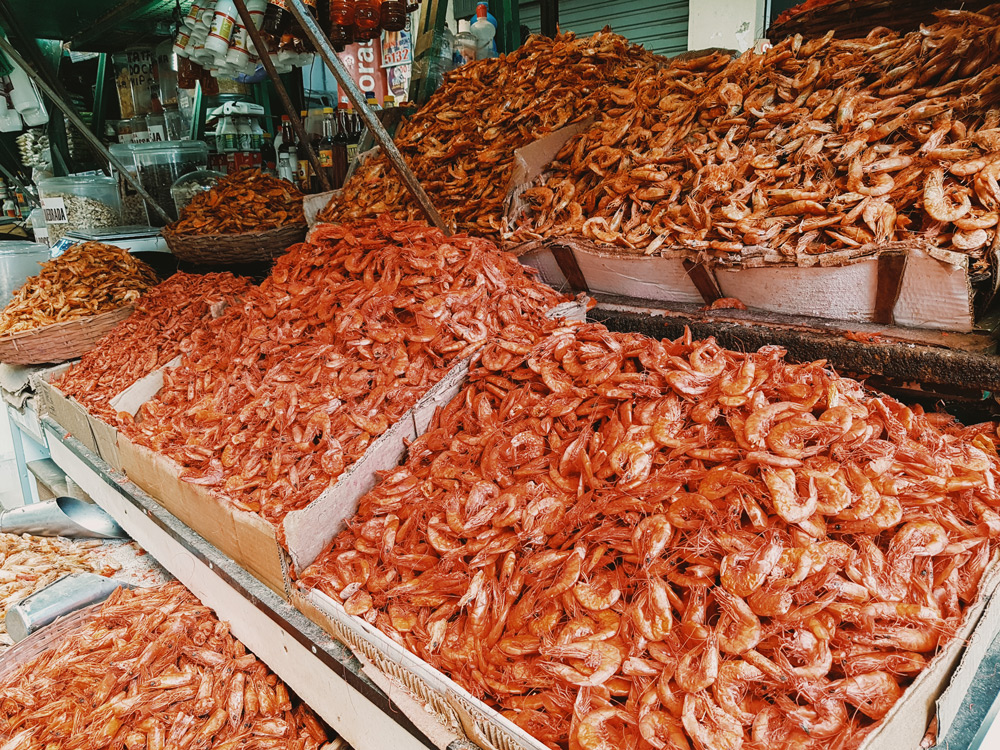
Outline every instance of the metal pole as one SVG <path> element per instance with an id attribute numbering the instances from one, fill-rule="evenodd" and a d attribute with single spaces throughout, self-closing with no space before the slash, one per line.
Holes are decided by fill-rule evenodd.
<path id="1" fill-rule="evenodd" d="M 174 220 L 165 212 L 119 159 L 113 155 L 87 126 L 68 103 L 64 101 L 36 70 L 28 64 L 14 48 L 7 39 L 0 36 L 0 49 L 17 65 L 22 68 L 25 72 L 63 113 L 97 151 L 115 167 L 122 176 L 155 211 L 169 224 Z"/>
<path id="2" fill-rule="evenodd" d="M 255 47 L 263 65 L 278 94 L 291 121 L 292 127 L 300 143 L 306 146 L 307 156 L 325 191 L 329 191 L 334 188 L 326 172 L 322 169 L 319 161 L 313 150 L 304 127 L 284 85 L 268 54 L 267 47 L 246 6 L 244 0 L 233 0 L 242 21 Z"/>
<path id="3" fill-rule="evenodd" d="M 288 0 L 287 7 L 297 19 L 315 48 L 337 80 L 338 84 L 361 116 L 365 124 L 388 158 L 391 164 L 398 173 L 409 191 L 432 224 L 447 234 L 450 232 L 418 180 L 406 163 L 391 137 L 374 114 L 368 107 L 361 92 L 339 59 L 322 30 L 300 0 Z"/>

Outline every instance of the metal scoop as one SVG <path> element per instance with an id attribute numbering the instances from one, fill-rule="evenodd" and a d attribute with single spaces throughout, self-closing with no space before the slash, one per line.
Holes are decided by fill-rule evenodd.
<path id="1" fill-rule="evenodd" d="M 71 497 L 60 497 L 53 500 L 27 505 L 0 513 L 0 532 L 18 534 L 26 533 L 39 536 L 55 536 L 105 539 L 128 538 L 128 534 L 100 507 Z"/>

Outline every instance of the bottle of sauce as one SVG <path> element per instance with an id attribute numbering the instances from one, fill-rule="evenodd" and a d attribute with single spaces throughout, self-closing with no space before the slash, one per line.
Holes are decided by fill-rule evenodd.
<path id="1" fill-rule="evenodd" d="M 379 11 L 380 23 L 381 28 L 386 31 L 400 31 L 404 29 L 407 15 L 406 8 L 407 3 L 403 0 L 381 0 Z"/>
<path id="2" fill-rule="evenodd" d="M 289 116 L 283 116 L 281 124 L 281 142 L 277 156 L 278 164 L 278 176 L 294 184 L 298 183 L 298 174 L 297 153 Z"/>
<path id="3" fill-rule="evenodd" d="M 322 135 L 318 145 L 318 151 L 320 165 L 328 179 L 332 188 L 340 187 L 337 181 L 337 168 L 336 149 L 335 126 L 332 107 L 323 108 Z"/>
<path id="4" fill-rule="evenodd" d="M 289 27 L 292 17 L 285 4 L 285 0 L 270 0 L 265 12 L 260 31 L 271 52 L 276 52 L 278 43 Z M 264 54 L 264 51 L 258 51 L 258 54 Z"/>
<path id="5" fill-rule="evenodd" d="M 329 28 L 329 38 L 336 51 L 341 52 L 349 44 L 354 43 L 355 0 L 329 0 L 328 24 Z"/>
<path id="6" fill-rule="evenodd" d="M 337 114 L 337 127 L 334 146 L 334 159 L 336 180 L 333 184 L 335 188 L 342 186 L 345 179 L 350 162 L 348 158 L 348 146 L 349 138 L 346 114 L 348 109 L 345 103 L 339 103 Z"/>
<path id="7" fill-rule="evenodd" d="M 354 39 L 358 42 L 374 40 L 380 33 L 379 21 L 380 17 L 378 3 L 374 0 L 355 0 Z"/>
<path id="8" fill-rule="evenodd" d="M 261 155 L 261 167 L 264 172 L 271 175 L 277 175 L 277 155 L 273 143 L 271 134 L 265 131 L 263 134 L 260 153 Z"/>
<path id="9" fill-rule="evenodd" d="M 308 141 L 303 140 L 298 142 L 296 147 L 297 161 L 297 180 L 299 189 L 304 193 L 309 193 L 313 192 L 313 170 L 308 155 L 309 145 Z M 300 118 L 304 123 L 308 114 L 307 110 L 302 110 L 300 114 Z"/>

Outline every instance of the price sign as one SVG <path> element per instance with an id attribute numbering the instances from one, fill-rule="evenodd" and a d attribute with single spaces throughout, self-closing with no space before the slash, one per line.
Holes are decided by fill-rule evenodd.
<path id="1" fill-rule="evenodd" d="M 47 225 L 68 223 L 64 199 L 60 197 L 44 197 L 41 201 L 45 221 Z"/>

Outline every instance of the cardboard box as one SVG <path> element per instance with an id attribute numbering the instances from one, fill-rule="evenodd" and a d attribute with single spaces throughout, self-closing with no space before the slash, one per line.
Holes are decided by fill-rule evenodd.
<path id="1" fill-rule="evenodd" d="M 72 363 L 68 363 L 36 374 L 32 378 L 32 385 L 37 396 L 39 418 L 50 417 L 71 435 L 96 454 L 100 455 L 90 424 L 90 417 L 85 407 L 74 399 L 65 395 L 50 383 L 69 369 Z"/>

